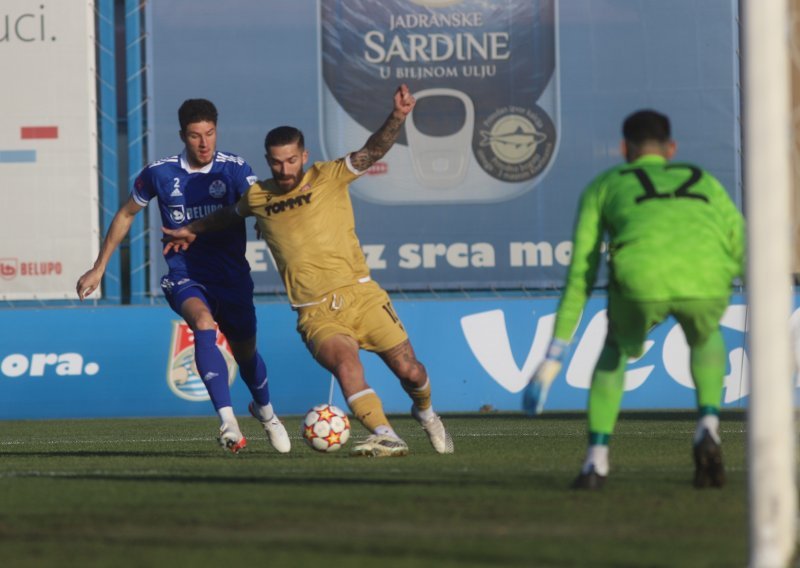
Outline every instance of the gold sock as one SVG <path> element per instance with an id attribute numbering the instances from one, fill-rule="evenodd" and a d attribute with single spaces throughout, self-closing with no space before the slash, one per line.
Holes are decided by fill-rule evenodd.
<path id="1" fill-rule="evenodd" d="M 371 389 L 366 389 L 348 398 L 347 402 L 355 417 L 371 432 L 375 432 L 376 428 L 383 426 L 389 426 L 389 422 L 384 412 L 381 401 L 375 392 Z"/>
<path id="2" fill-rule="evenodd" d="M 407 391 L 415 406 L 420 410 L 425 410 L 432 407 L 430 381 L 426 379 L 426 383 L 421 387 L 412 389 Z"/>

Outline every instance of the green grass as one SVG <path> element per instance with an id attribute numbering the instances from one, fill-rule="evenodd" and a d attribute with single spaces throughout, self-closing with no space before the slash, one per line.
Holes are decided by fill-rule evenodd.
<path id="1" fill-rule="evenodd" d="M 446 567 L 511 566 L 639 567 L 644 566 L 742 566 L 747 564 L 747 535 L 744 413 L 724 414 L 722 431 L 729 482 L 723 490 L 692 489 L 691 437 L 694 429 L 694 414 L 681 412 L 622 413 L 612 444 L 612 473 L 603 492 L 579 492 L 568 489 L 585 453 L 585 415 L 554 412 L 532 420 L 513 414 L 445 415 L 457 447 L 454 456 L 436 456 L 418 426 L 409 417 L 393 417 L 393 423 L 412 448 L 410 457 L 383 459 L 351 458 L 344 451 L 328 455 L 314 453 L 298 439 L 299 416 L 286 419 L 295 448 L 288 456 L 272 452 L 254 420 L 242 421 L 250 446 L 238 456 L 224 454 L 214 440 L 215 418 L 3 422 L 0 440 L 0 557 L 6 567 L 180 566 L 231 568 L 236 564 L 267 567 L 316 566 Z"/>

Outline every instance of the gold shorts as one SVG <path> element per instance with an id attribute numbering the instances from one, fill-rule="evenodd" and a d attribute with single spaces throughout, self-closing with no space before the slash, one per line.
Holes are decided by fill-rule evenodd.
<path id="1" fill-rule="evenodd" d="M 387 351 L 407 340 L 408 336 L 390 301 L 388 294 L 373 280 L 340 288 L 326 294 L 325 298 L 314 304 L 295 308 L 298 312 L 297 329 L 312 354 L 316 356 L 322 343 L 331 336 L 340 334 L 352 337 L 362 349 L 378 353 Z"/>

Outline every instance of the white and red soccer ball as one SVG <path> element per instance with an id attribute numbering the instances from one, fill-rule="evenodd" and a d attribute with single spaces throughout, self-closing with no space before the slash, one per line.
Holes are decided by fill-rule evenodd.
<path id="1" fill-rule="evenodd" d="M 338 407 L 327 404 L 320 404 L 313 407 L 305 416 L 301 425 L 302 435 L 305 442 L 313 449 L 320 452 L 333 452 L 339 450 L 348 441 L 350 434 L 350 424 L 348 416 Z"/>

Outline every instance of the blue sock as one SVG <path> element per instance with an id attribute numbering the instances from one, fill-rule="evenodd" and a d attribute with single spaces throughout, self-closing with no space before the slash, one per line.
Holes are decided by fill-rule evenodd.
<path id="1" fill-rule="evenodd" d="M 251 393 L 255 402 L 261 406 L 265 406 L 270 403 L 270 396 L 267 377 L 267 369 L 265 363 L 257 351 L 250 361 L 240 364 L 240 373 L 244 381 Z"/>
<path id="2" fill-rule="evenodd" d="M 195 342 L 195 362 L 215 409 L 218 410 L 223 407 L 231 406 L 231 400 L 228 379 L 228 367 L 223 356 L 216 345 L 216 330 L 199 330 L 194 332 Z"/>

